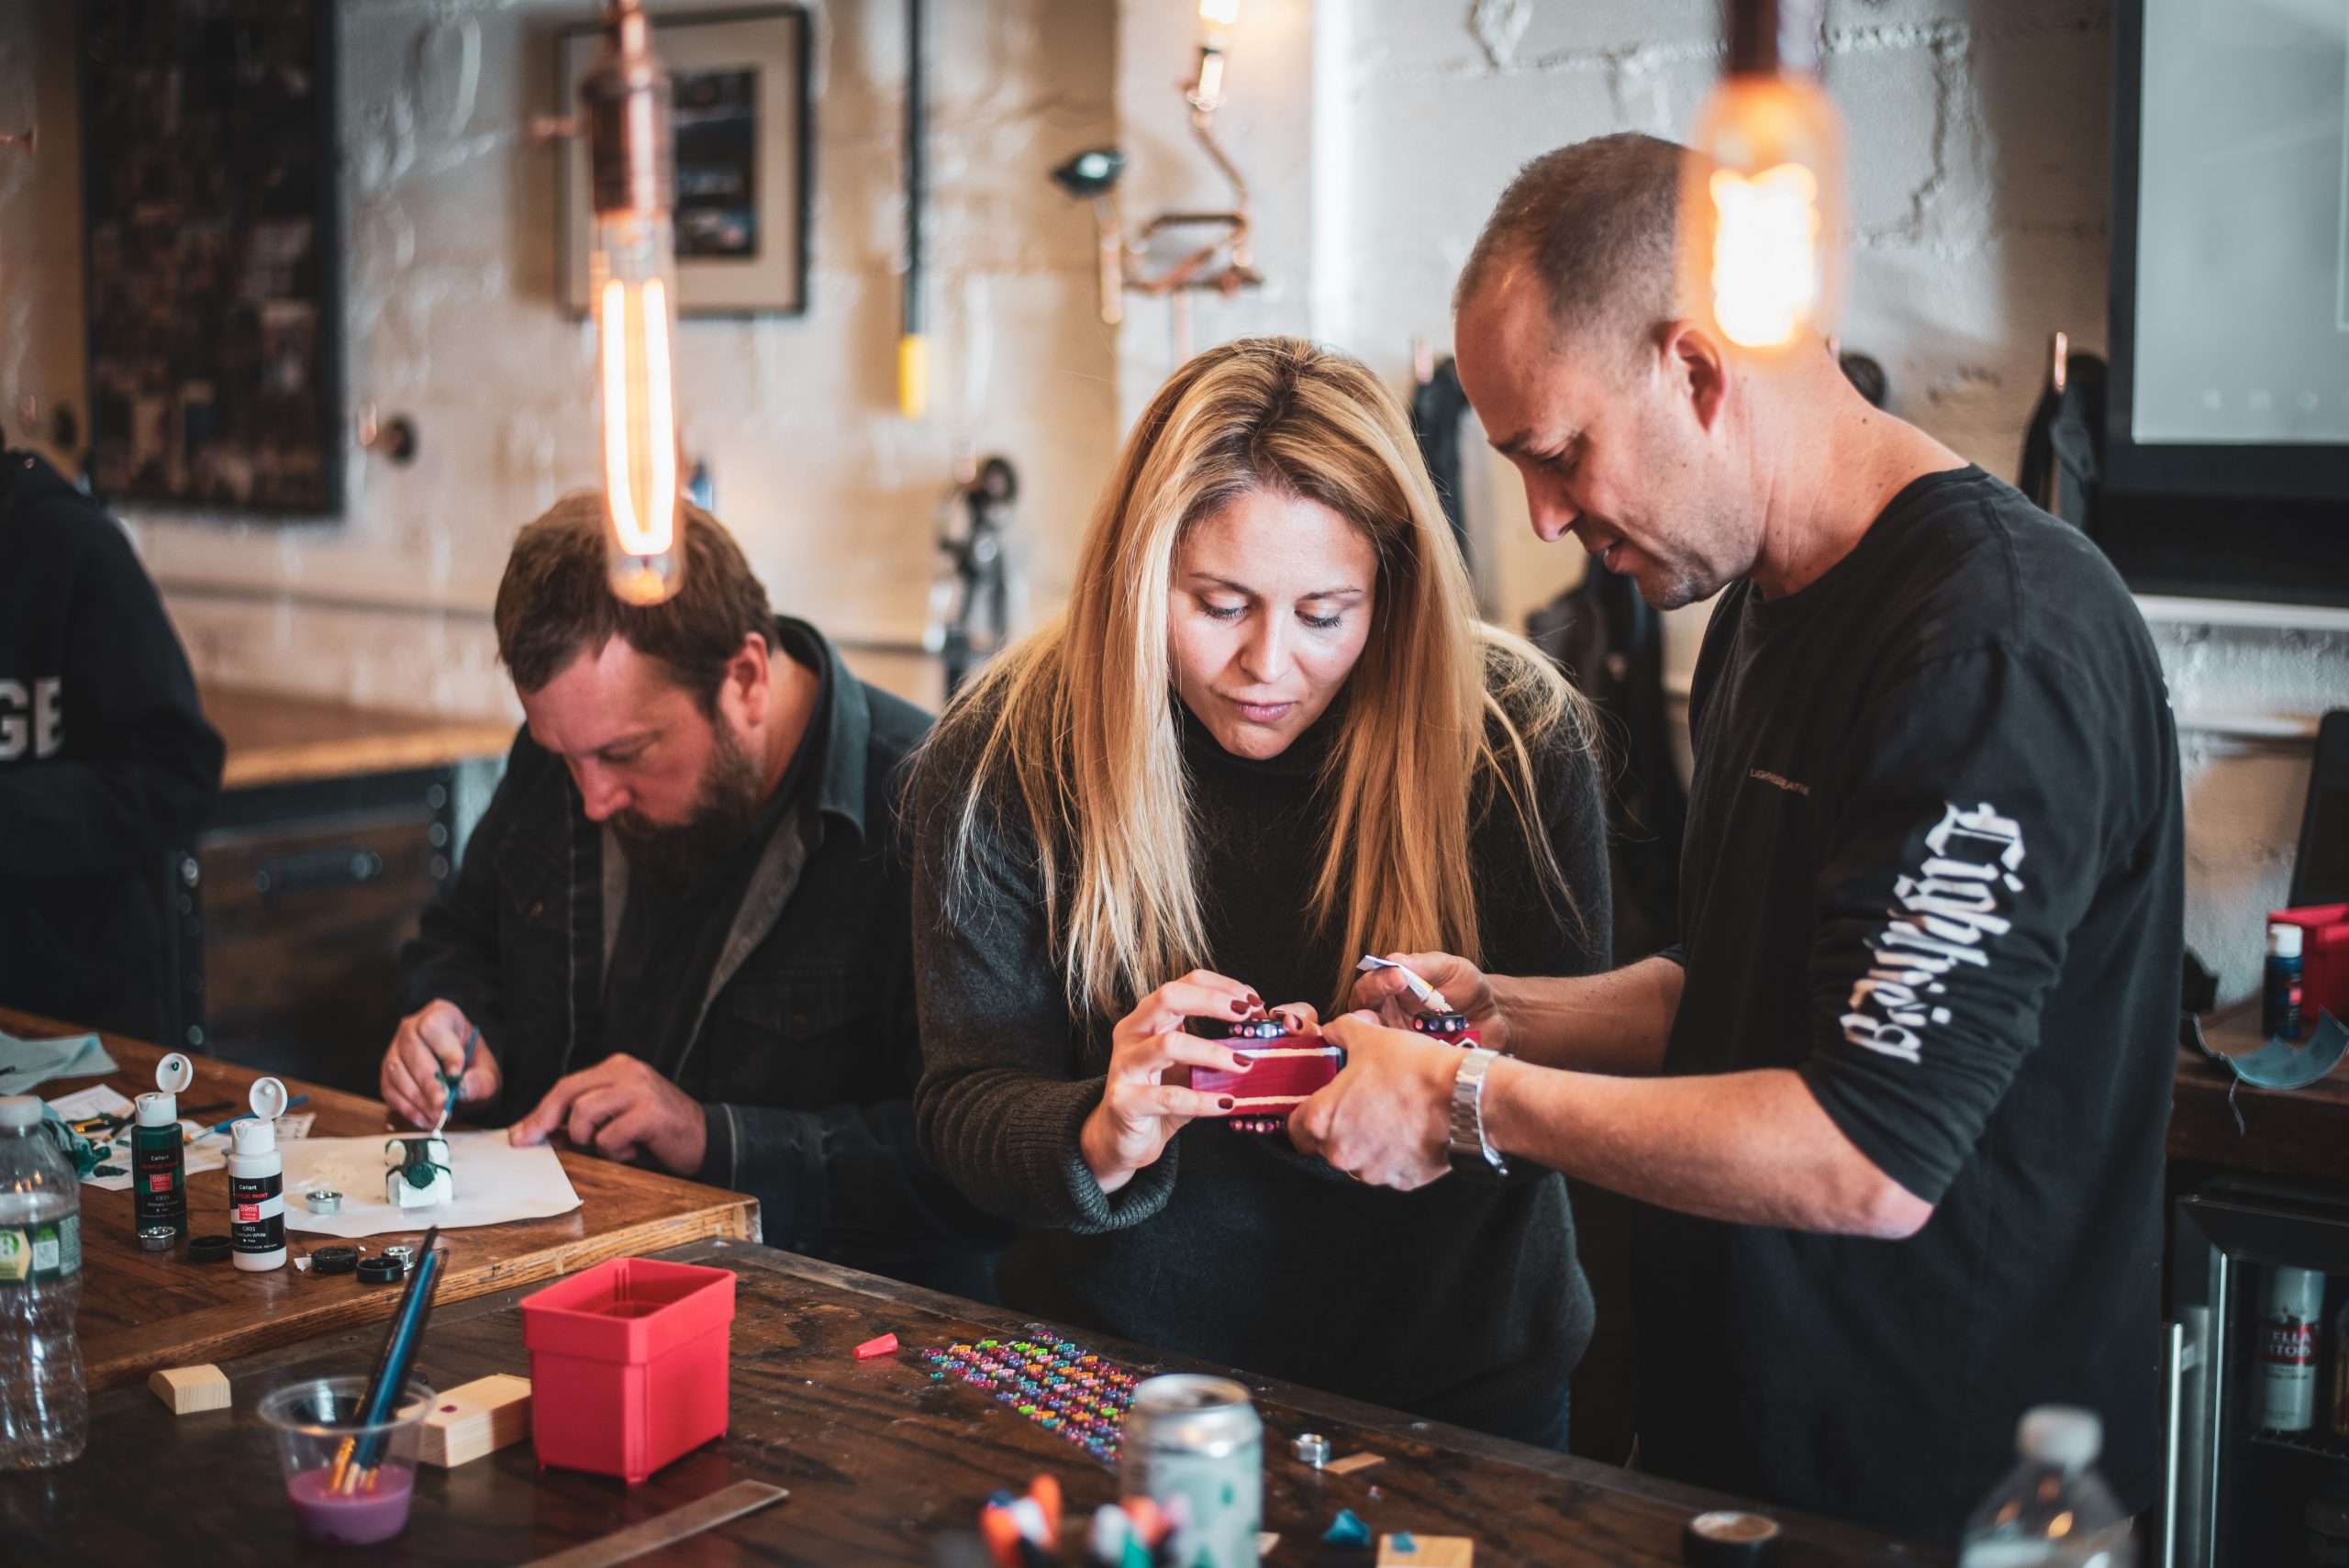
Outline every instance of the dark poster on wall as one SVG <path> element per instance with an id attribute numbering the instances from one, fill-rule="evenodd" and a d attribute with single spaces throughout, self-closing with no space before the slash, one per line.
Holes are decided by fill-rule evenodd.
<path id="1" fill-rule="evenodd" d="M 83 0 L 82 100 L 85 304 L 94 484 L 110 499 L 311 516 L 338 512 L 341 504 L 340 302 L 334 148 L 333 0 Z"/>

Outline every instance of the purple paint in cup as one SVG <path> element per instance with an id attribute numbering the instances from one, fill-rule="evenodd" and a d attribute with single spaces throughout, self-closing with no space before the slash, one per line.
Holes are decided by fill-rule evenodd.
<path id="1" fill-rule="evenodd" d="M 363 1375 L 312 1378 L 273 1391 L 261 1400 L 258 1415 L 276 1433 L 288 1498 L 304 1534 L 322 1542 L 363 1546 L 393 1538 L 403 1530 L 410 1509 L 422 1422 L 435 1397 L 431 1390 L 414 1380 L 406 1384 L 401 1406 L 388 1420 L 370 1426 L 356 1419 L 368 1381 Z M 371 1451 L 373 1469 L 360 1473 L 347 1457 Z"/>

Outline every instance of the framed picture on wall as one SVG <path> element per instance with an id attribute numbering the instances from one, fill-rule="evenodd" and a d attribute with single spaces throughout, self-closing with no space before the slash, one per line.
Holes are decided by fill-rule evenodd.
<path id="1" fill-rule="evenodd" d="M 684 317 L 800 315 L 807 310 L 812 126 L 810 18 L 806 7 L 791 4 L 716 13 L 651 13 L 652 48 L 674 81 L 678 309 Z M 593 216 L 586 142 L 576 136 L 562 142 L 558 283 L 564 306 L 575 315 L 589 313 Z M 601 56 L 601 28 L 583 26 L 560 35 L 557 83 L 564 114 L 576 110 L 579 85 Z"/>
<path id="2" fill-rule="evenodd" d="M 332 0 L 83 0 L 81 110 L 85 320 L 93 484 L 108 499 L 314 517 L 340 511 L 342 397 Z"/>

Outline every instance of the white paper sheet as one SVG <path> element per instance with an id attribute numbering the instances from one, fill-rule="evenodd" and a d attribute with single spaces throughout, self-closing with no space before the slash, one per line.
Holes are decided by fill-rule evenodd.
<path id="1" fill-rule="evenodd" d="M 289 1231 L 357 1239 L 389 1233 L 420 1231 L 429 1227 L 460 1229 L 556 1216 L 581 1206 L 554 1150 L 545 1145 L 514 1148 L 501 1130 L 447 1133 L 454 1200 L 443 1205 L 403 1209 L 384 1201 L 385 1145 L 395 1135 L 305 1140 L 284 1146 L 285 1224 Z M 333 1215 L 313 1215 L 303 1203 L 302 1193 L 321 1186 L 342 1194 L 340 1212 Z"/>

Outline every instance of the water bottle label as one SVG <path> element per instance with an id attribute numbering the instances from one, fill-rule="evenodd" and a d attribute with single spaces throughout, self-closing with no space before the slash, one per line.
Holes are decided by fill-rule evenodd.
<path id="1" fill-rule="evenodd" d="M 82 1262 L 78 1215 L 68 1215 L 57 1220 L 29 1226 L 0 1227 L 0 1285 L 23 1284 L 64 1278 L 80 1273 Z"/>

